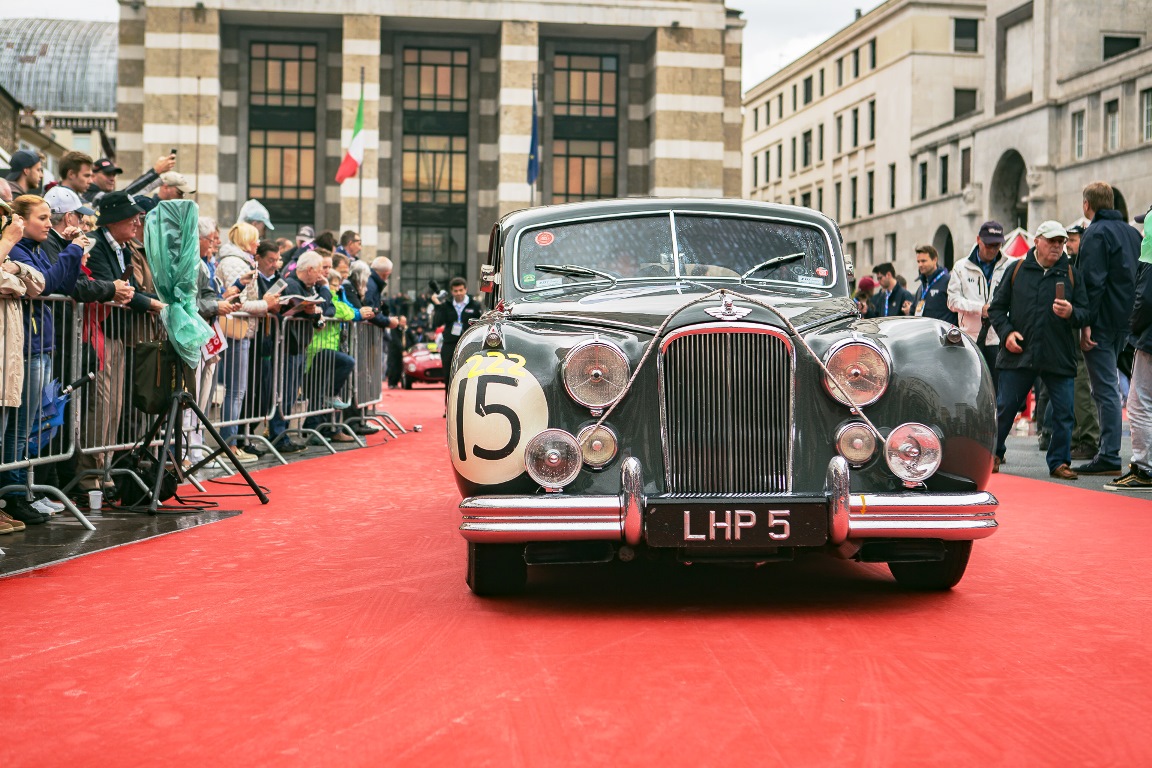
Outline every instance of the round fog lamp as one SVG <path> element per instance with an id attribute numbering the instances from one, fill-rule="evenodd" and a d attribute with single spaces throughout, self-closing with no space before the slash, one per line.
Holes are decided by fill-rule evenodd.
<path id="1" fill-rule="evenodd" d="M 526 470 L 532 479 L 547 490 L 559 490 L 574 480 L 581 469 L 581 453 L 579 445 L 575 437 L 566 431 L 554 428 L 544 430 L 529 441 L 525 450 L 525 464 Z"/>
<path id="2" fill-rule="evenodd" d="M 852 465 L 860 466 L 868 462 L 874 455 L 877 445 L 877 439 L 872 430 L 862 423 L 850 423 L 842 427 L 838 432 L 836 438 L 837 451 Z"/>
<path id="3" fill-rule="evenodd" d="M 922 482 L 936 472 L 942 461 L 941 442 L 935 432 L 925 425 L 916 423 L 907 423 L 894 428 L 885 441 L 885 458 L 888 466 L 895 475 L 905 482 Z"/>
<path id="4" fill-rule="evenodd" d="M 570 350 L 564 359 L 562 367 L 564 385 L 572 398 L 579 404 L 594 409 L 604 408 L 614 402 L 622 394 L 630 374 L 628 362 L 624 353 L 618 346 L 602 341 L 596 340 L 580 344 Z"/>
<path id="5" fill-rule="evenodd" d="M 580 430 L 577 437 L 582 453 L 583 461 L 591 467 L 598 469 L 606 465 L 615 457 L 618 443 L 615 433 L 606 426 L 589 425 Z"/>

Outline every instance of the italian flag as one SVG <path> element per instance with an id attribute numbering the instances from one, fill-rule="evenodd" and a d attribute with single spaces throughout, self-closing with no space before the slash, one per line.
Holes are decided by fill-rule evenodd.
<path id="1" fill-rule="evenodd" d="M 356 175 L 363 160 L 364 152 L 363 124 L 364 114 L 364 93 L 362 88 L 352 136 L 349 148 L 337 172 L 335 180 L 338 184 Z"/>

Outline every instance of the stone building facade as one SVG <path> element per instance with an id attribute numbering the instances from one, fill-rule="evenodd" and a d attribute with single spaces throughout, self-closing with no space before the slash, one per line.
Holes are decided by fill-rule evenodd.
<path id="1" fill-rule="evenodd" d="M 270 209 L 277 234 L 292 235 L 299 224 L 360 231 L 366 253 L 391 256 L 401 288 L 423 290 L 428 280 L 463 274 L 475 280 L 492 224 L 502 214 L 527 205 L 630 195 L 740 195 L 740 79 L 742 19 L 719 0 L 640 0 L 589 5 L 579 0 L 546 0 L 517 6 L 514 20 L 506 3 L 401 0 L 383 7 L 358 0 L 317 3 L 312 0 L 148 0 L 121 6 L 118 159 L 130 174 L 171 148 L 179 149 L 179 170 L 194 178 L 201 208 L 226 226 L 246 198 L 257 197 Z M 361 94 L 364 100 L 365 159 L 358 175 L 338 185 L 334 179 L 352 134 Z M 526 182 L 535 86 L 539 105 L 540 173 L 535 190 Z"/>
<path id="2" fill-rule="evenodd" d="M 948 265 L 970 253 L 980 224 L 989 218 L 1032 231 L 1044 219 L 1069 223 L 1081 216 L 1081 190 L 1088 181 L 1107 180 L 1120 190 L 1134 216 L 1152 203 L 1152 178 L 1144 171 L 1152 161 L 1152 20 L 1135 5 L 1117 0 L 1083 3 L 1076 0 L 889 0 L 745 94 L 744 187 L 747 197 L 814 206 L 838 220 L 848 250 L 864 272 L 881 261 L 893 261 L 904 276 L 914 276 L 914 247 L 933 243 Z"/>

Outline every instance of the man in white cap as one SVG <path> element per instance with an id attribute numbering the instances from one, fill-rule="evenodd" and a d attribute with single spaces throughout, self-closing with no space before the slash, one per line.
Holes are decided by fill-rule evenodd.
<path id="1" fill-rule="evenodd" d="M 170 171 L 159 175 L 160 185 L 157 191 L 156 198 L 162 201 L 182 199 L 196 191 L 184 175 L 174 171 Z"/>
<path id="2" fill-rule="evenodd" d="M 41 248 L 47 258 L 54 264 L 61 250 L 71 243 L 71 239 L 67 239 L 63 234 L 70 228 L 80 228 L 80 215 L 95 216 L 95 211 L 85 205 L 75 191 L 63 185 L 57 185 L 44 194 L 44 199 L 50 209 L 51 229 L 46 240 L 42 243 Z"/>
<path id="3" fill-rule="evenodd" d="M 1060 222 L 1046 220 L 1038 227 L 1033 248 L 1004 274 L 987 311 L 1002 344 L 998 357 L 997 434 L 993 472 L 998 471 L 1004 457 L 1006 439 L 1033 383 L 1039 377 L 1048 388 L 1052 413 L 1052 437 L 1046 455 L 1050 476 L 1064 480 L 1077 480 L 1079 475 L 1071 469 L 1071 437 L 1074 418 L 1073 399 L 1078 334 L 1088 317 L 1086 285 L 1071 266 L 1064 248 L 1068 234 Z"/>

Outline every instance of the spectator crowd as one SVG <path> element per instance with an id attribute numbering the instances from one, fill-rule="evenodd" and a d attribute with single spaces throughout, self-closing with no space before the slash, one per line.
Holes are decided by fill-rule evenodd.
<path id="1" fill-rule="evenodd" d="M 376 386 L 400 384 L 400 355 L 415 343 L 432 341 L 432 314 L 438 304 L 452 305 L 436 284 L 415 298 L 388 289 L 393 266 L 387 257 L 361 261 L 361 239 L 354 230 L 339 234 L 301 226 L 294 239 L 273 239 L 275 228 L 265 205 L 250 199 L 226 228 L 206 216 L 198 219 L 197 313 L 212 326 L 223 348 L 215 353 L 210 340 L 189 382 L 202 411 L 216 413 L 221 437 L 242 464 L 257 461 L 271 445 L 279 454 L 303 451 L 317 437 L 344 443 L 379 430 L 353 402 L 350 382 L 359 349 L 381 357 L 371 369 L 381 374 Z M 95 374 L 82 404 L 80 446 L 129 445 L 143 435 L 131 434 L 132 376 L 145 343 L 162 338 L 160 314 L 164 308 L 144 249 L 144 218 L 163 201 L 186 199 L 196 190 L 175 168 L 175 154 L 162 157 L 145 174 L 118 189 L 121 170 L 112 160 L 69 151 L 59 160 L 59 181 L 44 184 L 43 157 L 24 149 L 13 153 L 5 179 L 0 179 L 0 288 L 4 349 L 0 391 L 0 430 L 3 465 L 21 464 L 30 454 L 30 432 L 37 430 L 49 381 L 72 375 L 64 363 L 76 356 L 82 372 Z M 107 469 L 118 453 L 76 450 L 36 469 L 36 484 L 65 490 L 78 501 L 95 489 L 114 500 L 118 490 Z M 43 523 L 65 506 L 50 497 L 33 498 L 26 468 L 18 466 L 2 473 L 3 508 L 0 512 L 0 534 Z M 186 412 L 184 427 L 189 442 L 205 454 L 201 426 Z M 352 327 L 371 326 L 375 344 L 358 347 L 348 341 Z M 299 397 L 309 402 L 301 427 L 290 427 Z M 257 435 L 248 429 L 267 417 L 267 430 Z M 275 366 L 277 343 L 282 343 L 283 363 Z M 29 301 L 49 296 L 64 297 L 57 301 Z"/>
<path id="2" fill-rule="evenodd" d="M 948 271 L 931 244 L 915 247 L 917 274 L 912 290 L 890 262 L 880 264 L 858 282 L 854 296 L 863 317 L 924 316 L 960 326 L 982 353 L 996 391 L 997 429 L 993 472 L 1004 464 L 1006 440 L 1032 392 L 1040 447 L 1053 478 L 1072 481 L 1083 475 L 1109 476 L 1104 489 L 1152 492 L 1152 458 L 1148 442 L 1152 433 L 1152 264 L 1152 224 L 1143 213 L 1134 219 L 1144 232 L 1131 225 L 1110 184 L 1095 181 L 1084 187 L 1081 216 L 1067 226 L 1052 220 L 1040 223 L 1025 256 L 1013 258 L 1004 254 L 1005 232 L 1000 222 L 988 221 L 979 228 L 971 252 Z M 1125 401 L 1131 429 L 1132 455 L 1125 469 L 1120 452 Z"/>

